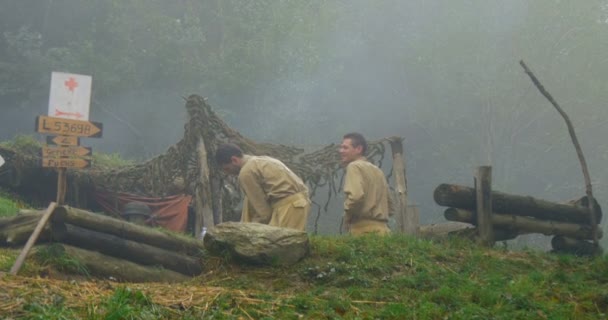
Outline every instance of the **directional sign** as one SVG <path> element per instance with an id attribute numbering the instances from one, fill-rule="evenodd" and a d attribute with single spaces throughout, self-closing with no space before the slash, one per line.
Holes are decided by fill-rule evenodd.
<path id="1" fill-rule="evenodd" d="M 65 157 L 80 157 L 84 156 L 91 155 L 92 149 L 89 147 L 81 147 L 78 146 L 74 147 L 42 147 L 42 158 Z"/>
<path id="2" fill-rule="evenodd" d="M 77 146 L 80 144 L 80 140 L 78 137 L 74 136 L 47 136 L 46 139 L 47 144 L 53 145 L 68 146 Z"/>
<path id="3" fill-rule="evenodd" d="M 87 159 L 77 158 L 42 158 L 42 167 L 59 168 L 87 168 L 91 166 L 91 162 Z"/>
<path id="4" fill-rule="evenodd" d="M 36 132 L 72 136 L 76 136 L 98 138 L 102 136 L 103 127 L 102 123 L 58 118 L 43 116 L 38 116 L 36 119 Z"/>

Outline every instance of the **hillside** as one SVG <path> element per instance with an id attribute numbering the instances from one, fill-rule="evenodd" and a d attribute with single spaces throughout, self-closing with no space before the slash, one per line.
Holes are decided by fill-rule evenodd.
<path id="1" fill-rule="evenodd" d="M 70 263 L 40 263 L 41 259 L 29 259 L 20 276 L 0 278 L 0 313 L 10 318 L 63 319 L 155 319 L 159 318 L 196 319 L 207 317 L 221 319 L 331 319 L 335 318 L 354 319 L 589 319 L 604 318 L 608 311 L 608 259 L 604 256 L 592 259 L 563 255 L 555 255 L 531 251 L 513 252 L 503 249 L 481 249 L 469 242 L 456 239 L 444 242 L 421 240 L 399 235 L 383 238 L 371 236 L 359 238 L 346 237 L 312 237 L 312 255 L 299 264 L 289 267 L 244 267 L 216 258 L 208 258 L 205 274 L 187 283 L 170 285 L 116 283 L 109 280 L 87 280 L 83 275 L 70 280 L 56 271 L 58 266 L 69 267 Z M 1 253 L 0 270 L 8 271 L 18 251 L 4 249 Z"/>

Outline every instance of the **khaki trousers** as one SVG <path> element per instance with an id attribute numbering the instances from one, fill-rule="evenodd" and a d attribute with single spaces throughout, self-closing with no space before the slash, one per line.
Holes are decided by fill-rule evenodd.
<path id="1" fill-rule="evenodd" d="M 301 192 L 281 199 L 271 205 L 272 211 L 272 215 L 268 225 L 305 231 L 310 210 L 310 201 L 306 192 Z M 249 205 L 246 197 L 244 200 L 241 222 L 254 222 L 257 215 Z"/>
<path id="2" fill-rule="evenodd" d="M 355 222 L 350 225 L 350 234 L 355 235 L 361 235 L 369 233 L 376 233 L 380 235 L 385 235 L 390 233 L 390 229 L 388 228 L 387 223 L 382 221 L 372 220 L 362 219 L 364 220 L 359 220 Z"/>

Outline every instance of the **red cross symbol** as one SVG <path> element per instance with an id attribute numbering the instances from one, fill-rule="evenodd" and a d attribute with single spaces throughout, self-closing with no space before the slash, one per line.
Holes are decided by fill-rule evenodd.
<path id="1" fill-rule="evenodd" d="M 74 90 L 78 85 L 78 84 L 73 77 L 71 77 L 66 81 L 64 83 L 67 88 L 68 86 L 69 91 L 74 92 Z"/>

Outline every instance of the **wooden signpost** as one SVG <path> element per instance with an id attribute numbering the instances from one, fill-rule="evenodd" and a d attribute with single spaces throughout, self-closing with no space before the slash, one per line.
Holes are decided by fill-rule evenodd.
<path id="1" fill-rule="evenodd" d="M 35 129 L 37 133 L 56 135 L 47 137 L 47 143 L 54 146 L 46 146 L 41 148 L 41 157 L 42 167 L 51 168 L 57 168 L 58 172 L 57 193 L 57 198 L 56 202 L 58 206 L 63 205 L 67 188 L 66 173 L 67 168 L 90 168 L 92 149 L 80 146 L 80 137 L 98 138 L 102 137 L 103 127 L 101 123 L 88 121 L 89 114 L 92 78 L 90 76 L 56 72 L 52 72 L 49 103 L 48 116 L 39 115 L 36 119 Z"/>

